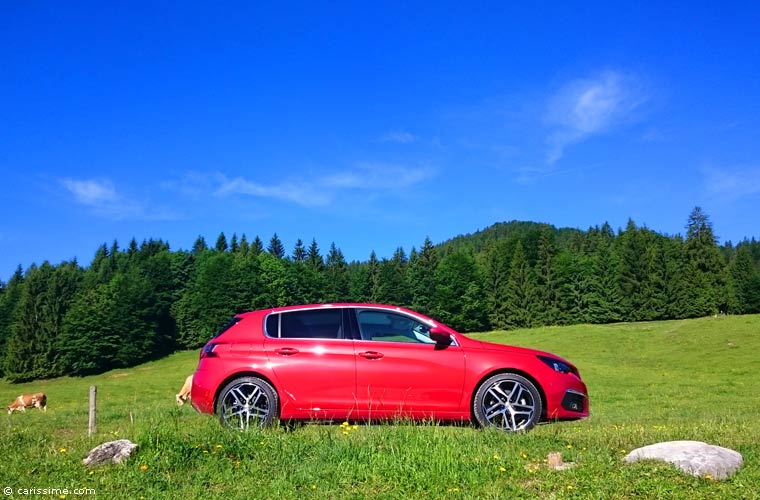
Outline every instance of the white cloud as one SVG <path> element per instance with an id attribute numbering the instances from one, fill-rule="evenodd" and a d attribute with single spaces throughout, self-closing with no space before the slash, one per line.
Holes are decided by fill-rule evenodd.
<path id="1" fill-rule="evenodd" d="M 316 189 L 315 186 L 302 182 L 287 182 L 274 185 L 266 185 L 250 181 L 240 177 L 229 180 L 225 178 L 221 185 L 216 189 L 215 194 L 222 196 L 226 196 L 239 194 L 264 198 L 272 198 L 294 203 L 305 206 L 321 206 L 329 203 L 331 199 L 330 194 Z"/>
<path id="2" fill-rule="evenodd" d="M 616 71 L 605 71 L 593 78 L 573 80 L 564 85 L 549 101 L 546 120 L 553 130 L 547 138 L 548 145 L 547 162 L 552 164 L 561 159 L 566 148 L 571 145 L 582 141 L 594 135 L 605 133 L 631 118 L 632 113 L 646 101 L 646 96 L 640 79 L 632 75 Z"/>
<path id="3" fill-rule="evenodd" d="M 721 198 L 730 199 L 735 199 L 754 196 L 760 194 L 760 167 L 754 166 L 739 166 L 741 167 L 723 168 L 706 167 L 702 169 L 703 178 L 706 190 L 710 194 Z"/>
<path id="4" fill-rule="evenodd" d="M 135 219 L 144 220 L 172 220 L 177 218 L 173 212 L 163 207 L 154 208 L 149 210 L 144 204 L 121 195 L 117 190 L 112 181 L 106 179 L 96 180 L 92 179 L 80 180 L 66 178 L 59 181 L 69 193 L 73 195 L 75 201 L 90 208 L 96 215 L 115 220 Z"/>
<path id="5" fill-rule="evenodd" d="M 206 179 L 214 179 L 216 185 L 213 189 L 214 194 L 221 197 L 241 195 L 259 198 L 270 198 L 309 207 L 329 205 L 334 199 L 356 193 L 366 198 L 384 195 L 392 195 L 415 185 L 433 176 L 434 172 L 429 168 L 412 168 L 395 164 L 377 163 L 362 163 L 353 168 L 321 176 L 314 176 L 311 180 L 301 179 L 295 180 L 291 179 L 275 184 L 266 184 L 241 177 L 229 179 L 222 174 L 207 175 Z"/>
<path id="6" fill-rule="evenodd" d="M 367 191 L 390 191 L 407 188 L 431 177 L 434 173 L 428 168 L 411 168 L 394 164 L 380 163 L 361 163 L 354 169 L 334 174 L 322 179 L 320 183 L 328 187 L 343 189 L 353 189 Z"/>
<path id="7" fill-rule="evenodd" d="M 416 142 L 420 139 L 417 136 L 408 132 L 402 131 L 398 131 L 396 132 L 391 132 L 386 134 L 380 138 L 379 142 L 386 142 L 404 144 L 408 144 Z"/>
<path id="8" fill-rule="evenodd" d="M 100 206 L 117 202 L 119 198 L 113 185 L 110 181 L 106 180 L 96 181 L 98 180 L 84 180 L 62 179 L 61 182 L 75 197 L 78 202 L 86 205 L 95 206 Z"/>

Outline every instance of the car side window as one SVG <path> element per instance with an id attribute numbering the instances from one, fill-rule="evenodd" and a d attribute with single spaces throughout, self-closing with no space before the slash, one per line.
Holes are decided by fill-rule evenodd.
<path id="1" fill-rule="evenodd" d="M 405 315 L 391 312 L 374 310 L 359 310 L 357 316 L 362 339 L 376 341 L 434 344 L 435 340 L 431 338 L 429 333 L 430 327 L 423 323 Z"/>
<path id="2" fill-rule="evenodd" d="M 266 318 L 266 334 L 271 337 L 288 338 L 338 339 L 343 338 L 342 315 L 341 309 L 315 309 L 272 314 Z"/>

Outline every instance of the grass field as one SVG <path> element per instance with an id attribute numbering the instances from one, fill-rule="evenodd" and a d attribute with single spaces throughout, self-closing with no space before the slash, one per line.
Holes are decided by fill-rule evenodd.
<path id="1" fill-rule="evenodd" d="M 760 498 L 760 361 L 760 316 L 736 316 L 693 320 L 593 326 L 586 325 L 478 334 L 477 338 L 544 349 L 565 356 L 577 365 L 590 390 L 592 417 L 583 421 L 543 425 L 526 434 L 511 435 L 464 426 L 395 423 L 375 425 L 313 425 L 259 430 L 245 434 L 222 429 L 214 418 L 195 413 L 189 405 L 177 408 L 173 397 L 197 363 L 197 352 L 184 352 L 128 370 L 119 370 L 88 378 L 66 378 L 15 385 L 0 380 L 0 398 L 8 405 L 19 393 L 45 391 L 49 398 L 49 411 L 29 410 L 24 414 L 4 415 L 0 430 L 0 487 L 13 489 L 9 498 L 19 498 L 18 489 L 72 489 L 66 498 L 86 497 L 72 493 L 75 488 L 89 488 L 102 498 L 280 498 L 291 499 L 376 498 L 430 499 L 581 498 L 617 499 L 634 498 Z M 654 462 L 624 465 L 621 457 L 634 448 L 661 441 L 682 439 L 698 440 L 738 450 L 744 457 L 744 466 L 733 478 L 723 481 L 688 476 L 667 465 Z M 140 450 L 124 464 L 87 469 L 80 462 L 96 444 L 125 437 L 139 444 Z M 98 388 L 97 435 L 87 437 L 89 386 Z M 576 466 L 563 472 L 549 469 L 543 461 L 554 450 Z M 60 498 L 60 492 L 48 493 L 47 498 Z"/>

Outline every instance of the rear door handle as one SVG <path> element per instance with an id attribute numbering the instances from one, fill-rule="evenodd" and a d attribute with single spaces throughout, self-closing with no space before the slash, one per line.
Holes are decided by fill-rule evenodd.
<path id="1" fill-rule="evenodd" d="M 281 348 L 275 349 L 275 353 L 276 353 L 283 356 L 288 356 L 296 354 L 300 351 L 294 348 L 285 347 L 287 348 Z"/>
<path id="2" fill-rule="evenodd" d="M 384 355 L 384 354 L 379 352 L 373 351 L 365 351 L 367 352 L 362 352 L 358 355 L 368 359 L 372 360 L 376 359 L 380 359 L 385 356 Z"/>

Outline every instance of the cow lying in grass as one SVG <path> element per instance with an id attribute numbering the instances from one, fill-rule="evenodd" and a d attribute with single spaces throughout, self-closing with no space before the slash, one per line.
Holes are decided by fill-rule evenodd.
<path id="1" fill-rule="evenodd" d="M 26 406 L 36 407 L 46 412 L 47 402 L 47 396 L 43 393 L 36 393 L 34 394 L 23 394 L 18 396 L 8 408 L 8 414 L 10 414 L 14 411 L 18 411 L 25 412 Z"/>
<path id="2" fill-rule="evenodd" d="M 176 396 L 176 400 L 178 405 L 182 405 L 191 398 L 191 392 L 193 375 L 191 373 L 186 379 L 180 391 Z"/>

